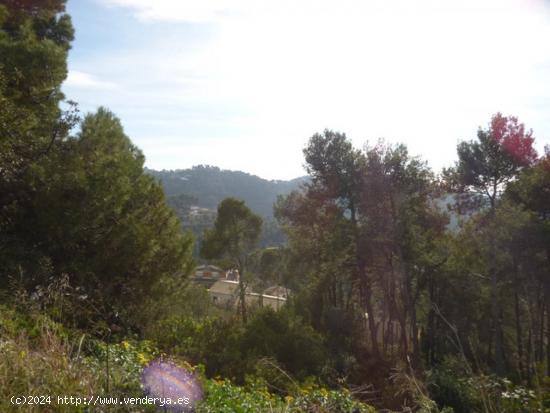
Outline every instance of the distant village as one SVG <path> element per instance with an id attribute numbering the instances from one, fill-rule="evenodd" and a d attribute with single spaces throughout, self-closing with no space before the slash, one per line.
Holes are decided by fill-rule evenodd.
<path id="1" fill-rule="evenodd" d="M 237 269 L 225 271 L 215 265 L 200 265 L 195 270 L 192 280 L 196 283 L 205 287 L 208 291 L 210 296 L 215 304 L 224 307 L 234 307 L 238 305 L 239 291 L 239 273 Z M 277 310 L 283 306 L 286 302 L 290 291 L 286 288 L 279 286 L 271 286 L 260 293 L 247 290 L 245 298 L 247 306 L 267 306 Z"/>

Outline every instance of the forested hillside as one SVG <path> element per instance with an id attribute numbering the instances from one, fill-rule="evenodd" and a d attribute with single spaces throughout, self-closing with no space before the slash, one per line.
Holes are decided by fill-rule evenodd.
<path id="1" fill-rule="evenodd" d="M 273 218 L 273 205 L 278 195 L 285 195 L 298 188 L 308 180 L 304 177 L 286 181 L 271 181 L 240 171 L 221 170 L 217 167 L 201 165 L 188 169 L 168 171 L 166 170 L 158 171 L 146 169 L 147 173 L 160 180 L 167 196 L 174 196 L 185 194 L 195 198 L 198 206 L 214 210 L 223 199 L 229 196 L 244 200 L 251 209 L 265 218 Z"/>
<path id="2" fill-rule="evenodd" d="M 287 181 L 269 181 L 244 172 L 223 170 L 213 166 L 204 166 L 200 165 L 189 169 L 170 171 L 157 171 L 145 168 L 146 173 L 154 177 L 161 183 L 167 197 L 168 203 L 174 210 L 180 219 L 183 228 L 191 232 L 195 239 L 194 256 L 199 259 L 198 254 L 205 231 L 213 226 L 216 215 L 216 208 L 221 201 L 228 197 L 232 197 L 243 200 L 252 210 L 264 219 L 262 233 L 259 242 L 260 247 L 268 247 L 285 245 L 287 239 L 280 226 L 276 221 L 273 215 L 273 206 L 278 196 L 286 195 L 304 185 L 309 180 L 306 176 Z"/>

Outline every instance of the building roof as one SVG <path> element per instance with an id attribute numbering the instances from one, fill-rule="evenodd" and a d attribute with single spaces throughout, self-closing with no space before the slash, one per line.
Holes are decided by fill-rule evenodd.
<path id="1" fill-rule="evenodd" d="M 224 271 L 220 268 L 216 266 L 208 264 L 209 265 L 200 265 L 195 268 L 195 271 L 211 271 L 222 272 Z"/>
<path id="2" fill-rule="evenodd" d="M 271 286 L 264 290 L 263 294 L 265 296 L 288 297 L 290 294 L 290 290 L 284 287 L 280 286 Z"/>
<path id="3" fill-rule="evenodd" d="M 237 281 L 234 281 L 222 279 L 217 281 L 209 288 L 209 292 L 214 293 L 220 294 L 231 295 L 236 294 L 239 284 Z"/>

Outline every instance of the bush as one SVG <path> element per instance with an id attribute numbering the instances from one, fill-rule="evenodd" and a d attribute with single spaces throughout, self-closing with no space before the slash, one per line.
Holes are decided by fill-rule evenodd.
<path id="1" fill-rule="evenodd" d="M 205 364 L 207 377 L 222 376 L 236 379 L 239 383 L 243 383 L 245 375 L 257 372 L 258 361 L 267 358 L 272 360 L 283 369 L 299 379 L 319 374 L 326 358 L 326 354 L 321 336 L 310 327 L 293 318 L 284 310 L 276 312 L 269 307 L 256 311 L 247 325 L 243 325 L 235 319 L 223 319 L 219 317 L 209 317 L 198 320 L 188 317 L 171 317 L 160 322 L 153 337 L 163 351 L 188 358 L 195 364 Z"/>
<path id="2" fill-rule="evenodd" d="M 87 367 L 96 373 L 97 381 L 97 387 L 102 389 L 103 393 L 114 396 L 124 396 L 125 395 L 135 397 L 142 394 L 141 383 L 141 371 L 146 364 L 160 355 L 159 351 L 154 348 L 151 342 L 145 341 L 123 341 L 119 343 L 111 344 L 100 341 L 92 341 L 88 346 L 89 355 L 85 358 L 84 363 Z"/>
<path id="3" fill-rule="evenodd" d="M 462 365 L 459 360 L 453 358 L 449 358 L 436 368 L 427 372 L 427 382 L 430 395 L 440 408 L 451 407 L 455 413 L 470 413 L 476 411 L 481 408 L 482 404 L 478 394 L 467 379 L 466 375 L 458 373 L 462 370 Z"/>
<path id="4" fill-rule="evenodd" d="M 303 379 L 311 375 L 318 375 L 327 357 L 321 336 L 314 331 L 312 327 L 304 324 L 298 319 L 294 318 L 284 309 L 276 312 L 270 308 L 265 308 L 255 313 L 252 319 L 245 327 L 241 343 L 243 358 L 255 360 L 267 357 L 275 359 L 283 368 L 299 379 Z"/>
<path id="5" fill-rule="evenodd" d="M 292 412 L 327 412 L 364 413 L 375 413 L 375 409 L 363 403 L 357 401 L 353 399 L 350 392 L 346 389 L 334 390 L 329 390 L 319 387 L 315 388 L 309 387 L 300 390 L 298 396 L 294 398 L 290 397 L 286 397 L 287 405 L 287 411 Z"/>
<path id="6" fill-rule="evenodd" d="M 459 360 L 452 358 L 447 358 L 440 366 L 428 372 L 428 387 L 432 398 L 441 407 L 451 407 L 455 413 L 483 412 L 500 413 L 527 413 L 536 412 L 543 413 L 550 412 L 550 406 L 545 405 L 545 401 L 549 398 L 549 389 L 543 385 L 536 390 L 514 383 L 506 378 L 482 375 L 468 376 L 465 371 L 461 372 L 463 365 Z"/>
<path id="7" fill-rule="evenodd" d="M 87 367 L 80 356 L 81 340 L 76 343 L 72 343 L 60 333 L 61 327 L 44 317 L 31 318 L 23 318 L 11 309 L 0 306 L 0 328 L 1 332 L 0 349 L 0 411 L 4 412 L 21 411 L 20 407 L 11 404 L 11 396 L 64 395 L 89 395 L 97 388 L 98 384 L 95 372 Z M 78 411 L 74 406 L 56 406 L 58 412 L 71 412 Z M 24 411 L 43 411 L 39 405 L 34 408 L 30 406 Z"/>
<path id="8" fill-rule="evenodd" d="M 468 383 L 480 393 L 486 395 L 490 411 L 501 413 L 532 413 L 530 412 L 545 413 L 550 412 L 550 409 L 544 408 L 544 393 L 538 395 L 534 390 L 512 383 L 509 379 L 492 376 L 487 376 L 481 375 L 468 378 Z"/>
<path id="9" fill-rule="evenodd" d="M 63 412 L 87 412 L 85 406 L 67 405 L 57 404 L 57 396 L 88 397 L 92 395 L 99 395 L 109 397 L 139 397 L 143 396 L 140 380 L 142 366 L 159 354 L 150 342 L 139 341 L 110 344 L 89 338 L 75 331 L 67 331 L 60 325 L 41 313 L 29 312 L 23 316 L 12 308 L 0 305 L 0 378 L 0 411 L 4 413 L 25 411 L 32 412 L 50 411 Z M 11 396 L 41 396 L 51 395 L 51 400 L 45 405 L 26 406 L 22 407 L 11 404 Z M 132 411 L 132 406 L 110 406 L 110 412 L 121 412 Z M 142 412 L 155 411 L 153 406 L 140 406 Z"/>
<path id="10" fill-rule="evenodd" d="M 211 317 L 198 320 L 187 317 L 174 317 L 160 321 L 155 337 L 159 346 L 165 352 L 186 358 L 195 364 L 201 364 L 205 366 L 206 373 L 210 378 L 219 375 L 237 378 L 242 382 L 246 369 L 246 365 L 243 361 L 240 349 L 241 326 L 237 321 Z"/>
<path id="11" fill-rule="evenodd" d="M 251 381 L 242 387 L 236 386 L 228 380 L 205 380 L 206 399 L 198 405 L 197 413 L 253 413 L 266 411 L 276 413 L 302 413 L 306 412 L 325 413 L 375 413 L 374 408 L 354 400 L 348 390 L 329 390 L 319 387 L 306 386 L 298 389 L 295 394 L 282 397 L 269 392 L 265 384 L 260 381 Z"/>

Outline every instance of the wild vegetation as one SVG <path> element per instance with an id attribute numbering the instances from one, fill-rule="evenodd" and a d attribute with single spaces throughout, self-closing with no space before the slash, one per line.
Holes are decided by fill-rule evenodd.
<path id="1" fill-rule="evenodd" d="M 205 399 L 198 407 L 199 412 L 501 412 L 550 412 L 550 154 L 536 154 L 533 133 L 514 117 L 496 113 L 474 139 L 458 144 L 456 164 L 436 175 L 422 159 L 410 155 L 404 145 L 381 142 L 358 150 L 344 134 L 329 130 L 313 135 L 303 153 L 309 177 L 295 191 L 278 197 L 273 212 L 288 241 L 262 245 L 262 218 L 231 190 L 202 229 L 199 248 L 173 209 L 184 210 L 195 203 L 192 192 L 173 193 L 170 205 L 160 183 L 144 167 L 144 156 L 125 134 L 120 120 L 105 107 L 80 117 L 76 104 L 65 100 L 60 87 L 67 74 L 67 54 L 74 34 L 63 0 L 1 0 L 0 15 L 0 411 L 22 411 L 9 400 L 14 395 L 141 396 L 140 371 L 152 360 L 162 357 L 197 373 L 205 390 Z M 205 289 L 189 281 L 198 256 L 227 269 L 239 268 L 239 308 L 214 307 Z M 281 310 L 248 306 L 243 298 L 248 288 L 280 285 L 292 290 L 287 303 Z M 83 406 L 56 406 L 56 411 L 86 411 Z M 33 405 L 26 411 L 52 411 L 50 407 Z M 134 411 L 128 406 L 111 406 L 109 411 Z"/>
<path id="2" fill-rule="evenodd" d="M 284 195 L 296 189 L 308 179 L 302 177 L 287 181 L 267 180 L 239 171 L 222 170 L 214 166 L 200 165 L 189 169 L 156 171 L 151 169 L 145 171 L 160 181 L 168 197 L 179 196 L 185 194 L 192 199 L 192 205 L 215 210 L 220 202 L 227 197 L 235 197 L 245 201 L 250 208 L 264 219 L 273 217 L 273 205 L 278 195 Z"/>

